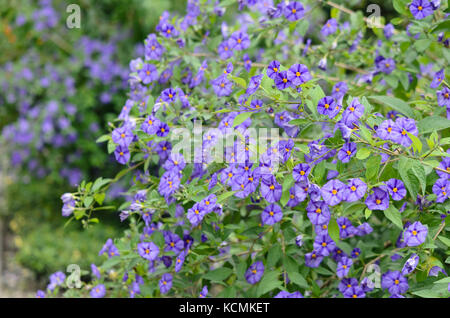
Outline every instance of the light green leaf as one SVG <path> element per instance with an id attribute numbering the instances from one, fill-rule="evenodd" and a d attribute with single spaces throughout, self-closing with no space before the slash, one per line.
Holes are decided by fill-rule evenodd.
<path id="1" fill-rule="evenodd" d="M 384 215 L 394 224 L 399 228 L 402 230 L 403 229 L 402 218 L 401 220 L 401 215 L 397 208 L 391 203 L 388 209 L 384 210 Z"/>
<path id="2" fill-rule="evenodd" d="M 409 117 L 414 117 L 414 113 L 411 107 L 404 101 L 400 99 L 394 97 L 388 96 L 371 96 L 368 98 L 374 100 L 379 103 L 384 104 L 390 107 L 395 110 L 396 110 Z"/>
<path id="3" fill-rule="evenodd" d="M 241 124 L 246 120 L 252 116 L 253 112 L 243 112 L 235 117 L 233 123 L 233 127 L 235 127 Z"/>
<path id="4" fill-rule="evenodd" d="M 265 271 L 261 280 L 258 285 L 257 292 L 257 297 L 259 297 L 275 289 L 278 289 L 282 287 L 282 283 L 279 279 L 280 274 L 280 270 L 277 270 L 273 271 Z"/>
<path id="5" fill-rule="evenodd" d="M 370 149 L 366 148 L 361 148 L 357 151 L 356 156 L 356 158 L 359 160 L 363 160 L 367 158 L 368 158 L 372 151 Z"/>
<path id="6" fill-rule="evenodd" d="M 423 134 L 431 132 L 434 130 L 438 131 L 441 130 L 445 129 L 450 128 L 450 120 L 440 116 L 428 116 L 421 120 L 417 123 L 417 127 L 419 131 L 419 134 Z"/>
<path id="7" fill-rule="evenodd" d="M 340 240 L 339 227 L 337 223 L 336 219 L 332 218 L 329 223 L 328 228 L 328 233 L 332 240 L 337 243 Z"/>
<path id="8" fill-rule="evenodd" d="M 224 280 L 230 276 L 232 274 L 233 270 L 229 268 L 225 267 L 221 267 L 214 270 L 208 272 L 202 277 L 205 279 L 213 281 L 220 282 Z"/>

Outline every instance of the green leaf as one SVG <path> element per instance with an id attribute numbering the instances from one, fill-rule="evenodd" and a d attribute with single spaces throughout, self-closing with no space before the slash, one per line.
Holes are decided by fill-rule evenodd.
<path id="1" fill-rule="evenodd" d="M 427 39 L 421 39 L 414 42 L 414 47 L 419 53 L 423 52 L 431 45 L 432 41 L 433 40 Z"/>
<path id="2" fill-rule="evenodd" d="M 241 87 L 245 89 L 247 86 L 247 84 L 245 80 L 239 77 L 234 76 L 230 75 L 233 81 Z"/>
<path id="3" fill-rule="evenodd" d="M 400 229 L 402 230 L 403 229 L 402 218 L 401 220 L 401 215 L 397 208 L 391 203 L 388 209 L 384 210 L 384 215 L 395 225 Z"/>
<path id="4" fill-rule="evenodd" d="M 239 191 L 229 191 L 224 193 L 219 196 L 218 195 L 217 201 L 218 203 L 222 203 L 224 201 L 228 198 L 235 194 L 235 193 Z"/>
<path id="5" fill-rule="evenodd" d="M 447 238 L 443 236 L 438 236 L 438 239 L 443 243 L 449 247 L 450 247 L 450 239 Z"/>
<path id="6" fill-rule="evenodd" d="M 298 272 L 292 272 L 288 273 L 288 276 L 291 281 L 292 282 L 300 287 L 305 288 L 309 288 L 309 286 L 307 282 L 303 276 Z"/>
<path id="7" fill-rule="evenodd" d="M 369 158 L 366 163 L 366 179 L 368 182 L 372 182 L 376 181 L 381 162 L 381 156 L 379 155 L 374 155 Z"/>
<path id="8" fill-rule="evenodd" d="M 233 270 L 229 268 L 225 267 L 221 267 L 214 270 L 208 272 L 202 277 L 205 279 L 213 281 L 220 282 L 224 280 L 230 276 L 233 272 Z"/>
<path id="9" fill-rule="evenodd" d="M 241 124 L 246 120 L 252 116 L 253 112 L 243 112 L 235 117 L 233 123 L 233 127 L 235 127 Z"/>
<path id="10" fill-rule="evenodd" d="M 412 108 L 404 101 L 400 99 L 394 97 L 386 96 L 371 96 L 368 98 L 374 100 L 379 103 L 384 104 L 390 107 L 395 110 L 396 110 L 409 117 L 415 117 Z"/>
<path id="11" fill-rule="evenodd" d="M 275 289 L 278 289 L 282 287 L 282 283 L 279 279 L 280 274 L 280 270 L 277 270 L 273 271 L 268 271 L 264 273 L 262 278 L 260 282 L 259 283 L 257 290 L 257 297 L 259 297 Z"/>
<path id="12" fill-rule="evenodd" d="M 281 258 L 282 252 L 281 246 L 277 243 L 270 247 L 267 257 L 266 266 L 268 268 L 272 268 L 270 267 L 275 266 L 279 259 Z"/>
<path id="13" fill-rule="evenodd" d="M 116 256 L 109 258 L 101 265 L 101 268 L 105 270 L 109 270 L 110 269 L 121 261 L 120 257 Z"/>
<path id="14" fill-rule="evenodd" d="M 304 119 L 300 118 L 299 119 L 295 119 L 290 121 L 288 124 L 293 125 L 299 125 L 311 123 L 312 122 L 308 119 Z"/>
<path id="15" fill-rule="evenodd" d="M 95 201 L 100 205 L 102 205 L 105 198 L 105 193 L 96 193 L 94 196 Z"/>
<path id="16" fill-rule="evenodd" d="M 367 208 L 366 208 L 364 212 L 364 213 L 366 220 L 371 216 L 372 212 L 372 210 L 371 210 Z"/>
<path id="17" fill-rule="evenodd" d="M 361 136 L 364 140 L 368 142 L 372 145 L 374 145 L 373 139 L 372 138 L 372 134 L 368 128 L 366 128 L 364 124 L 359 126 L 359 132 Z"/>
<path id="18" fill-rule="evenodd" d="M 102 186 L 107 184 L 111 182 L 113 180 L 111 179 L 104 179 L 100 177 L 94 183 L 91 190 L 94 192 L 101 188 Z"/>
<path id="19" fill-rule="evenodd" d="M 393 6 L 396 11 L 402 15 L 406 15 L 407 13 L 406 9 L 405 2 L 404 0 L 394 0 L 393 2 Z"/>
<path id="20" fill-rule="evenodd" d="M 289 200 L 290 196 L 290 192 L 289 191 L 293 184 L 294 184 L 294 180 L 292 174 L 288 174 L 285 178 L 283 182 L 282 191 L 282 196 L 280 202 L 282 206 L 285 206 Z"/>
<path id="21" fill-rule="evenodd" d="M 434 130 L 438 131 L 441 130 L 445 129 L 450 128 L 450 120 L 440 116 L 428 116 L 421 120 L 417 123 L 417 127 L 419 131 L 419 134 L 423 134 L 431 132 Z"/>
<path id="22" fill-rule="evenodd" d="M 419 153 L 420 154 L 422 150 L 423 145 L 419 138 L 412 134 L 408 132 L 407 133 L 408 135 L 412 141 L 412 146 L 414 151 Z"/>
<path id="23" fill-rule="evenodd" d="M 92 196 L 89 196 L 85 197 L 84 201 L 83 201 L 86 208 L 90 207 L 90 206 L 92 203 L 94 199 Z"/>
<path id="24" fill-rule="evenodd" d="M 337 223 L 336 219 L 332 218 L 329 223 L 328 228 L 328 233 L 332 240 L 337 243 L 340 240 L 339 227 Z"/>
<path id="25" fill-rule="evenodd" d="M 297 29 L 297 33 L 298 31 L 299 36 L 303 37 L 306 33 L 308 31 L 309 25 L 309 21 L 306 19 L 302 19 L 298 24 Z"/>
<path id="26" fill-rule="evenodd" d="M 426 174 L 423 165 L 416 161 L 414 161 L 414 163 L 412 166 L 411 170 L 412 172 L 419 181 L 420 187 L 421 185 L 422 195 L 426 194 L 425 193 L 426 187 Z"/>
<path id="27" fill-rule="evenodd" d="M 111 140 L 111 136 L 109 135 L 103 135 L 99 137 L 96 141 L 96 143 L 100 143 Z"/>
<path id="28" fill-rule="evenodd" d="M 356 156 L 356 158 L 359 160 L 363 160 L 367 158 L 368 158 L 372 151 L 370 150 L 372 149 L 365 148 L 361 148 L 357 151 Z"/>

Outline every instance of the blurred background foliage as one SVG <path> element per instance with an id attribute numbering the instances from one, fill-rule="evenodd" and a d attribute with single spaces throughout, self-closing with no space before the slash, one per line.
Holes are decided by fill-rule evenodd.
<path id="1" fill-rule="evenodd" d="M 142 47 L 142 41 L 155 27 L 163 10 L 177 11 L 185 8 L 185 0 L 122 1 L 118 0 L 86 1 L 36 0 L 0 0 L 0 86 L 0 123 L 2 155 L 0 178 L 3 185 L 0 195 L 3 203 L 0 207 L 0 216 L 8 233 L 2 232 L 6 239 L 10 238 L 16 250 L 16 260 L 23 266 L 34 272 L 37 279 L 45 280 L 49 274 L 65 268 L 67 264 L 77 263 L 85 270 L 97 260 L 99 250 L 108 237 L 113 237 L 121 230 L 116 213 L 105 212 L 95 231 L 84 231 L 78 223 L 65 226 L 66 219 L 61 216 L 61 194 L 73 190 L 73 186 L 82 177 L 104 175 L 114 175 L 118 168 L 116 164 L 110 161 L 101 145 L 95 144 L 95 139 L 105 131 L 109 120 L 114 118 L 126 101 L 125 91 L 121 89 L 121 81 L 126 80 L 129 59 L 136 57 Z M 12 142 L 6 136 L 5 127 L 20 125 L 25 118 L 25 129 L 40 131 L 40 116 L 35 120 L 28 115 L 32 109 L 44 109 L 50 101 L 57 101 L 61 107 L 67 102 L 76 107 L 76 116 L 66 116 L 70 121 L 70 133 L 75 132 L 78 138 L 71 146 L 57 147 L 51 142 L 43 148 L 37 147 L 36 137 L 27 145 L 29 150 L 19 163 L 14 162 L 14 153 L 23 145 Z M 123 68 L 125 76 L 112 82 L 93 81 L 91 74 L 97 63 L 101 64 L 103 52 L 90 55 L 86 53 L 85 39 L 101 42 L 100 48 L 114 46 L 112 65 L 119 65 Z M 68 29 L 65 22 L 69 14 L 65 11 L 69 4 L 78 4 L 81 9 L 81 29 Z M 44 86 L 42 78 L 49 69 L 60 76 Z M 72 78 L 74 94 L 70 95 L 62 83 L 68 77 Z M 114 205 L 119 189 L 115 189 L 107 199 Z M 27 81 L 21 77 L 28 69 L 34 77 Z M 74 170 L 66 175 L 62 172 L 69 164 Z M 30 169 L 30 161 L 39 166 L 42 170 Z M 102 94 L 109 95 L 110 100 L 101 103 Z M 80 150 L 83 154 L 70 161 L 72 155 Z M 39 20 L 52 25 L 38 26 Z M 94 59 L 87 68 L 87 59 Z M 111 85 L 117 88 L 111 91 Z"/>

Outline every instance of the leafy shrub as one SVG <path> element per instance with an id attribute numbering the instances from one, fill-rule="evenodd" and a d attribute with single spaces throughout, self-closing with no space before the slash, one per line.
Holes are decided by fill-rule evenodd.
<path id="1" fill-rule="evenodd" d="M 79 290 L 70 290 L 66 295 L 116 296 L 249 297 L 447 297 L 448 248 L 449 140 L 448 54 L 447 1 L 393 1 L 398 16 L 388 21 L 365 18 L 361 11 L 352 11 L 331 1 L 273 2 L 264 0 L 214 3 L 189 0 L 186 15 L 178 18 L 165 12 L 153 33 L 146 37 L 144 55 L 130 63 L 128 100 L 111 126 L 112 133 L 98 138 L 125 168 L 113 179 L 104 178 L 81 183 L 76 192 L 63 194 L 63 215 L 90 224 L 101 207 L 104 192 L 124 176 L 134 174 L 133 184 L 126 190 L 132 197 L 119 208 L 121 221 L 130 224 L 123 237 L 107 240 L 100 252 L 107 260 L 92 272 L 92 280 Z M 65 287 L 63 280 L 51 276 L 49 293 Z M 231 143 L 221 142 L 224 135 L 231 137 Z M 113 268 L 115 275 L 104 275 Z"/>

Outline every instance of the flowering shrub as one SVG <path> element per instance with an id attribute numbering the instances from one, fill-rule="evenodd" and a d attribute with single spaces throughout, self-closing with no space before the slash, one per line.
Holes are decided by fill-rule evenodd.
<path id="1" fill-rule="evenodd" d="M 372 18 L 331 1 L 249 1 L 188 1 L 186 15 L 179 17 L 164 12 L 155 31 L 146 37 L 144 55 L 130 62 L 128 99 L 116 120 L 110 123 L 111 133 L 98 139 L 125 169 L 114 177 L 81 183 L 76 192 L 63 194 L 63 216 L 79 220 L 88 225 L 102 207 L 105 191 L 126 175 L 134 174 L 133 183 L 126 193 L 134 197 L 117 208 L 120 220 L 130 225 L 123 237 L 108 240 L 99 253 L 106 258 L 100 266 L 92 265 L 92 276 L 80 290 L 68 289 L 66 296 L 77 296 L 89 292 L 92 297 L 116 296 L 145 297 L 175 296 L 196 297 L 449 297 L 447 272 L 449 260 L 448 218 L 450 189 L 449 86 L 445 76 L 449 70 L 447 1 L 407 0 L 392 1 L 398 16 L 387 21 L 384 17 Z M 52 277 L 50 285 L 52 291 L 66 287 L 63 280 Z"/>

